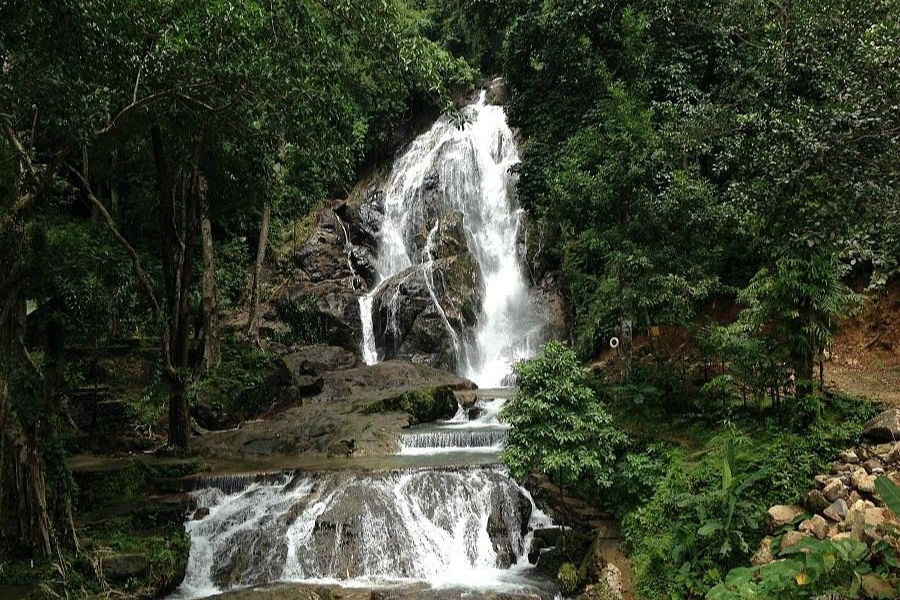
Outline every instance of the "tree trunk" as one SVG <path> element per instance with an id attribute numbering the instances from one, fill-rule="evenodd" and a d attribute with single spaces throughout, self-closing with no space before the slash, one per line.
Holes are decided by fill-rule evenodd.
<path id="1" fill-rule="evenodd" d="M 55 160 L 40 174 L 31 161 L 31 150 L 22 146 L 15 129 L 3 123 L 0 128 L 19 160 L 20 175 L 15 183 L 13 201 L 0 216 L 0 542 L 4 548 L 30 551 L 35 557 L 48 557 L 56 544 L 48 499 L 53 501 L 55 507 L 71 507 L 70 491 L 66 485 L 51 481 L 52 494 L 48 494 L 46 457 L 42 454 L 44 437 L 55 432 L 46 425 L 54 421 L 60 407 L 53 403 L 44 403 L 45 398 L 38 398 L 39 405 L 44 404 L 44 409 L 22 415 L 16 408 L 22 394 L 46 394 L 52 391 L 37 366 L 32 360 L 25 345 L 27 313 L 23 259 L 27 250 L 25 220 L 31 206 L 53 183 L 57 170 L 69 152 L 59 151 Z M 63 461 L 53 465 L 53 473 L 64 473 L 67 468 L 60 453 L 51 453 L 49 460 Z M 73 531 L 64 533 L 77 546 Z"/>
<path id="2" fill-rule="evenodd" d="M 118 183 L 117 179 L 118 175 L 117 170 L 118 172 L 119 155 L 117 150 L 114 150 L 111 154 L 111 165 L 112 175 L 108 182 L 110 194 L 110 212 L 114 219 L 118 217 L 120 201 L 120 196 Z"/>
<path id="3" fill-rule="evenodd" d="M 260 278 L 267 247 L 267 243 L 270 225 L 271 213 L 270 203 L 267 200 L 263 206 L 258 247 L 253 272 L 250 307 L 248 321 L 248 334 L 254 341 L 259 342 L 259 316 L 260 294 Z"/>
<path id="4" fill-rule="evenodd" d="M 42 415 L 38 415 L 31 427 L 27 430 L 15 409 L 8 379 L 8 369 L 20 369 L 27 359 L 24 343 L 26 320 L 26 305 L 20 261 L 23 231 L 18 224 L 2 232 L 5 240 L 0 280 L 3 294 L 0 309 L 0 353 L 9 360 L 0 373 L 0 442 L 2 458 L 0 462 L 0 523 L 4 545 L 28 549 L 37 557 L 48 557 L 52 551 L 49 515 L 43 462 L 38 451 L 38 432 Z"/>
<path id="5" fill-rule="evenodd" d="M 151 129 L 151 140 L 160 199 L 159 213 L 160 225 L 161 258 L 166 298 L 168 335 L 163 350 L 164 360 L 166 364 L 166 378 L 170 389 L 169 407 L 168 444 L 179 450 L 185 450 L 189 442 L 189 412 L 186 390 L 186 369 L 189 357 L 189 330 L 188 323 L 189 301 L 188 294 L 191 282 L 193 226 L 196 221 L 196 194 L 190 193 L 185 196 L 184 219 L 182 224 L 183 236 L 179 236 L 179 225 L 176 221 L 176 191 L 165 153 L 160 126 L 154 125 Z"/>
<path id="6" fill-rule="evenodd" d="M 807 352 L 798 352 L 792 358 L 792 365 L 795 377 L 795 388 L 797 397 L 801 397 L 812 393 L 814 386 L 813 374 L 814 372 L 814 358 L 812 354 Z"/>
<path id="7" fill-rule="evenodd" d="M 214 250 L 209 211 L 209 202 L 205 180 L 198 173 L 198 180 L 197 189 L 199 197 L 200 215 L 200 226 L 203 264 L 202 288 L 202 305 L 204 348 L 203 358 L 205 368 L 208 370 L 218 365 L 221 360 L 221 349 L 219 331 L 217 297 L 217 288 L 215 276 Z"/>

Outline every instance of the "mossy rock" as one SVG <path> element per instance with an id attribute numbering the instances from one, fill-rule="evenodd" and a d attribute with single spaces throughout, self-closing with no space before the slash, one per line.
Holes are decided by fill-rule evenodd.
<path id="1" fill-rule="evenodd" d="M 457 408 L 456 398 L 449 386 L 430 387 L 413 389 L 383 399 L 371 404 L 363 410 L 363 414 L 370 414 L 388 412 L 402 412 L 411 415 L 411 424 L 429 422 L 452 417 L 455 413 Z"/>

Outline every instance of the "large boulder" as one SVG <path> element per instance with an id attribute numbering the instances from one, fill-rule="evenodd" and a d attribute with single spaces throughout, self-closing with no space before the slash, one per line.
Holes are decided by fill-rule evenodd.
<path id="1" fill-rule="evenodd" d="M 567 303 L 562 293 L 557 272 L 547 272 L 532 290 L 532 296 L 531 301 L 538 306 L 544 319 L 544 336 L 546 340 L 569 341 L 571 328 L 571 319 Z"/>
<path id="2" fill-rule="evenodd" d="M 146 556 L 139 554 L 120 554 L 104 557 L 101 561 L 101 569 L 105 578 L 110 581 L 126 581 L 133 578 L 143 577 L 149 573 L 150 567 L 150 563 Z"/>
<path id="3" fill-rule="evenodd" d="M 399 273 L 382 284 L 373 301 L 373 327 L 377 346 L 384 351 L 384 359 L 398 358 L 456 371 L 469 335 L 477 323 L 483 285 L 478 267 L 471 254 L 466 252 L 411 267 Z"/>
<path id="4" fill-rule="evenodd" d="M 355 354 L 343 348 L 336 346 L 305 346 L 301 347 L 294 347 L 287 351 L 282 357 L 288 371 L 295 377 L 313 375 L 320 375 L 329 371 L 337 371 L 354 368 L 360 366 L 360 360 Z"/>
<path id="5" fill-rule="evenodd" d="M 321 373 L 321 390 L 318 394 L 274 415 L 270 419 L 248 422 L 235 429 L 209 433 L 195 440 L 196 447 L 205 457 L 226 459 L 278 457 L 282 456 L 365 455 L 394 454 L 399 448 L 399 437 L 402 429 L 412 424 L 452 417 L 457 408 L 454 391 L 476 388 L 473 383 L 454 374 L 422 365 L 398 362 L 387 362 L 371 365 Z"/>
<path id="6" fill-rule="evenodd" d="M 426 389 L 445 387 L 453 391 L 468 390 L 475 389 L 475 385 L 470 381 L 455 374 L 425 365 L 398 361 L 386 361 L 373 365 L 360 366 L 356 368 L 325 373 L 323 376 L 324 384 L 322 393 L 312 400 L 316 402 L 331 402 L 342 399 L 373 398 L 387 391 Z"/>
<path id="7" fill-rule="evenodd" d="M 900 408 L 891 408 L 881 413 L 869 421 L 864 426 L 863 435 L 873 440 L 880 441 L 900 441 Z"/>
<path id="8" fill-rule="evenodd" d="M 429 231 L 425 241 L 426 248 L 432 259 L 444 258 L 469 252 L 464 223 L 464 214 L 460 211 L 450 211 L 438 218 L 433 234 Z"/>
<path id="9" fill-rule="evenodd" d="M 531 301 L 538 309 L 545 320 L 544 335 L 547 340 L 569 341 L 572 324 L 568 305 L 562 292 L 560 266 L 555 251 L 560 241 L 560 233 L 558 228 L 543 221 L 533 219 L 526 215 L 522 220 L 517 235 L 517 253 L 527 279 L 531 286 Z"/>
<path id="10" fill-rule="evenodd" d="M 777 505 L 771 507 L 767 512 L 766 519 L 767 531 L 774 531 L 791 523 L 806 512 L 802 507 L 794 505 Z"/>
<path id="11" fill-rule="evenodd" d="M 242 421 L 255 418 L 290 400 L 293 394 L 292 385 L 295 381 L 282 358 L 274 357 L 266 366 L 260 377 L 254 383 L 237 386 L 223 386 L 217 378 L 205 380 L 195 391 L 195 397 L 191 407 L 191 414 L 199 427 L 212 431 L 233 428 Z M 250 371 L 231 374 L 234 381 Z"/>
<path id="12" fill-rule="evenodd" d="M 485 103 L 492 105 L 505 105 L 511 100 L 511 93 L 508 85 L 506 81 L 503 77 L 498 77 L 494 79 L 487 85 Z"/>

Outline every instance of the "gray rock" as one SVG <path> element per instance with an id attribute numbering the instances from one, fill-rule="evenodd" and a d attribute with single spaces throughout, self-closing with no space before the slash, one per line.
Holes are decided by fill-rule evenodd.
<path id="1" fill-rule="evenodd" d="M 834 478 L 825 485 L 822 491 L 826 499 L 833 502 L 840 498 L 845 498 L 848 493 L 846 486 L 839 478 Z"/>
<path id="2" fill-rule="evenodd" d="M 544 322 L 543 327 L 545 337 L 549 340 L 565 341 L 569 340 L 572 323 L 568 305 L 562 292 L 558 272 L 549 272 L 541 279 L 533 289 L 533 296 L 532 303 L 542 308 Z"/>
<path id="3" fill-rule="evenodd" d="M 481 303 L 482 284 L 479 270 L 471 254 L 467 253 L 437 259 L 430 265 L 413 266 L 394 276 L 381 285 L 373 300 L 373 327 L 377 345 L 384 353 L 383 359 L 397 358 L 455 371 L 466 340 L 476 325 Z"/>
<path id="4" fill-rule="evenodd" d="M 291 348 L 283 357 L 286 367 L 294 377 L 306 375 L 311 376 L 320 375 L 327 371 L 336 371 L 354 368 L 360 366 L 361 362 L 355 354 L 343 348 L 336 346 L 308 346 Z"/>
<path id="5" fill-rule="evenodd" d="M 494 105 L 503 105 L 509 102 L 511 95 L 507 82 L 503 77 L 497 77 L 488 84 L 486 97 L 485 100 L 487 104 Z"/>
<path id="6" fill-rule="evenodd" d="M 867 472 L 871 474 L 877 470 L 881 470 L 883 473 L 883 464 L 881 460 L 876 457 L 866 460 L 863 464 L 863 466 Z M 900 444 L 897 445 L 900 446 Z"/>
<path id="7" fill-rule="evenodd" d="M 358 299 L 374 282 L 377 276 L 374 264 L 375 250 L 377 246 L 377 225 L 380 221 L 379 203 L 358 201 L 339 202 L 318 211 L 312 231 L 302 239 L 294 239 L 291 247 L 281 248 L 281 255 L 287 258 L 281 261 L 277 279 L 285 281 L 274 299 L 275 310 L 267 318 L 267 322 L 281 324 L 272 331 L 288 344 L 294 341 L 309 343 L 326 343 L 357 352 L 361 333 Z M 300 231 L 309 225 L 298 223 L 296 236 L 303 236 Z"/>
<path id="8" fill-rule="evenodd" d="M 806 495 L 804 502 L 804 506 L 814 513 L 821 513 L 831 504 L 824 496 L 821 491 L 816 489 L 817 490 L 810 490 Z"/>
<path id="9" fill-rule="evenodd" d="M 324 384 L 322 393 L 312 400 L 316 402 L 329 402 L 345 399 L 351 400 L 387 397 L 408 390 L 423 390 L 444 387 L 452 391 L 476 390 L 475 384 L 468 380 L 452 373 L 425 365 L 396 361 L 385 361 L 374 365 L 360 366 L 353 369 L 329 372 L 323 375 Z"/>
<path id="10" fill-rule="evenodd" d="M 114 581 L 125 581 L 131 578 L 142 577 L 148 575 L 150 566 L 149 561 L 144 555 L 138 554 L 123 554 L 101 558 L 101 569 L 104 576 L 107 580 Z"/>
<path id="11" fill-rule="evenodd" d="M 841 498 L 836 500 L 827 508 L 823 512 L 824 516 L 836 522 L 842 521 L 846 515 L 848 510 L 848 505 L 844 499 Z"/>
<path id="12" fill-rule="evenodd" d="M 881 413 L 869 421 L 864 426 L 863 435 L 873 440 L 889 442 L 900 441 L 900 408 L 891 408 Z"/>
<path id="13" fill-rule="evenodd" d="M 853 487 L 858 488 L 860 483 L 862 479 L 868 476 L 867 471 L 863 468 L 857 468 L 852 474 L 850 478 L 850 482 Z"/>
<path id="14" fill-rule="evenodd" d="M 394 454 L 398 449 L 398 439 L 402 429 L 416 422 L 451 417 L 457 408 L 454 390 L 474 389 L 474 383 L 453 374 L 423 365 L 391 361 L 374 365 L 324 373 L 322 391 L 302 404 L 275 414 L 271 419 L 248 422 L 238 429 L 209 433 L 194 440 L 194 444 L 202 455 L 213 458 L 260 458 L 304 455 L 308 457 L 323 456 L 346 456 L 352 444 L 353 456 Z"/>
<path id="15" fill-rule="evenodd" d="M 433 259 L 445 258 L 469 252 L 464 223 L 464 216 L 462 212 L 454 210 L 443 214 L 437 219 L 437 227 L 431 237 L 431 243 L 430 252 Z M 427 243 L 429 231 L 425 235 L 422 245 L 424 248 Z"/>
<path id="16" fill-rule="evenodd" d="M 791 523 L 805 512 L 802 507 L 794 505 L 776 505 L 768 509 L 766 519 L 767 526 L 769 531 L 773 531 Z"/>
<path id="17" fill-rule="evenodd" d="M 841 459 L 846 463 L 855 464 L 859 462 L 859 458 L 854 450 L 846 450 L 840 453 Z"/>
<path id="18" fill-rule="evenodd" d="M 811 519 L 807 519 L 800 524 L 799 529 L 801 532 L 810 534 L 821 540 L 826 538 L 830 532 L 830 526 L 826 520 L 820 515 L 814 515 Z"/>
<path id="19" fill-rule="evenodd" d="M 858 483 L 857 488 L 860 492 L 863 492 L 869 494 L 873 494 L 875 491 L 875 482 L 877 478 L 877 475 L 873 474 L 871 475 L 867 475 L 861 478 Z"/>
<path id="20" fill-rule="evenodd" d="M 754 566 L 761 566 L 772 562 L 774 558 L 771 547 L 773 540 L 772 536 L 766 536 L 761 540 L 759 547 L 752 557 L 750 562 Z"/>
<path id="21" fill-rule="evenodd" d="M 799 531 L 788 531 L 783 535 L 779 544 L 779 551 L 782 552 L 792 547 L 801 542 L 804 538 L 810 537 L 809 535 Z"/>
<path id="22" fill-rule="evenodd" d="M 330 345 L 340 346 L 352 351 L 357 351 L 362 336 L 358 297 L 366 289 L 355 285 L 350 277 L 342 279 L 334 279 L 317 282 L 293 279 L 281 291 L 275 300 L 277 318 L 288 327 L 289 333 L 283 335 L 289 340 L 304 343 L 324 342 Z"/>
<path id="23" fill-rule="evenodd" d="M 893 446 L 890 452 L 886 456 L 886 460 L 891 463 L 895 464 L 900 463 L 900 441 Z"/>

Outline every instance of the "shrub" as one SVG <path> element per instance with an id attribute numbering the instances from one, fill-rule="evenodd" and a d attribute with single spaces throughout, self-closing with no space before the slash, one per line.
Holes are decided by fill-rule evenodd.
<path id="1" fill-rule="evenodd" d="M 587 383 L 585 374 L 574 352 L 558 342 L 549 342 L 541 356 L 518 364 L 515 369 L 518 376 L 519 390 L 516 398 L 503 408 L 502 418 L 513 426 L 502 458 L 514 477 L 521 478 L 536 468 L 549 475 L 560 485 L 578 489 L 604 489 L 611 486 L 618 452 L 627 442 L 627 436 L 612 424 L 612 418 Z"/>
<path id="2" fill-rule="evenodd" d="M 557 575 L 557 580 L 561 593 L 567 596 L 571 595 L 579 588 L 579 582 L 578 571 L 574 564 L 570 562 L 566 562 L 561 565 Z"/>

